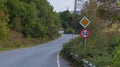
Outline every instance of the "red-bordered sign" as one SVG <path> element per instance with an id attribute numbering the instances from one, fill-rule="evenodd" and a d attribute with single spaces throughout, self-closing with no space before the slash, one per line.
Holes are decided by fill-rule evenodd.
<path id="1" fill-rule="evenodd" d="M 80 32 L 80 36 L 83 38 L 88 38 L 90 35 L 90 31 L 86 29 L 82 29 Z"/>

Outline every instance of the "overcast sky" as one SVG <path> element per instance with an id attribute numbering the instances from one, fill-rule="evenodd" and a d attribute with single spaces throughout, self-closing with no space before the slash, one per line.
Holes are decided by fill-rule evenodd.
<path id="1" fill-rule="evenodd" d="M 54 11 L 59 12 L 64 11 L 68 9 L 71 11 L 75 10 L 74 9 L 74 1 L 76 0 L 48 0 L 53 7 L 54 7 Z M 86 0 L 84 0 L 84 1 L 85 1 Z"/>

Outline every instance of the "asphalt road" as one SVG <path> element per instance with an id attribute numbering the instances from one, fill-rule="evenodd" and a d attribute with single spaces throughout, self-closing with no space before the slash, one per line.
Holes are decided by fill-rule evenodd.
<path id="1" fill-rule="evenodd" d="M 0 52 L 0 67 L 58 67 L 57 60 L 58 62 L 57 57 L 58 52 L 61 50 L 61 49 L 64 43 L 68 42 L 71 38 L 72 40 L 72 35 L 64 34 L 63 36 L 53 41 L 51 41 L 48 43 L 46 43 L 42 45 L 28 48 L 25 48 L 13 50 L 8 51 Z M 60 65 L 62 67 L 69 67 L 69 64 L 64 60 L 59 57 Z"/>

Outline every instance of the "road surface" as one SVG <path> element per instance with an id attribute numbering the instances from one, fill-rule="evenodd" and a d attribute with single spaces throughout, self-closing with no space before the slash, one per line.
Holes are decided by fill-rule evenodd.
<path id="1" fill-rule="evenodd" d="M 8 51 L 0 52 L 0 67 L 58 67 L 59 64 L 60 66 L 63 67 L 69 67 L 69 65 L 65 60 L 61 59 L 58 58 L 60 58 L 59 55 L 57 59 L 57 55 L 59 51 L 60 51 L 64 43 L 68 42 L 71 38 L 72 40 L 72 35 L 64 34 L 63 35 L 63 36 L 53 41 L 51 41 L 48 43 L 46 43 L 42 45 L 28 48 L 25 48 L 13 50 Z M 59 61 L 63 61 L 61 62 L 59 63 Z"/>

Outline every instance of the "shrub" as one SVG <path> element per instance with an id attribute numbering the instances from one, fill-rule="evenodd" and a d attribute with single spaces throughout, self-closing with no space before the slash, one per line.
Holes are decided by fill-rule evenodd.
<path id="1" fill-rule="evenodd" d="M 7 24 L 8 20 L 7 14 L 6 16 L 3 11 L 0 11 L 0 40 L 5 40 L 7 36 L 8 30 Z"/>
<path id="2" fill-rule="evenodd" d="M 116 47 L 114 51 L 114 55 L 113 66 L 116 67 L 120 67 L 120 62 L 119 64 L 120 60 L 120 45 Z M 119 42 L 119 44 L 120 44 L 120 43 Z"/>

